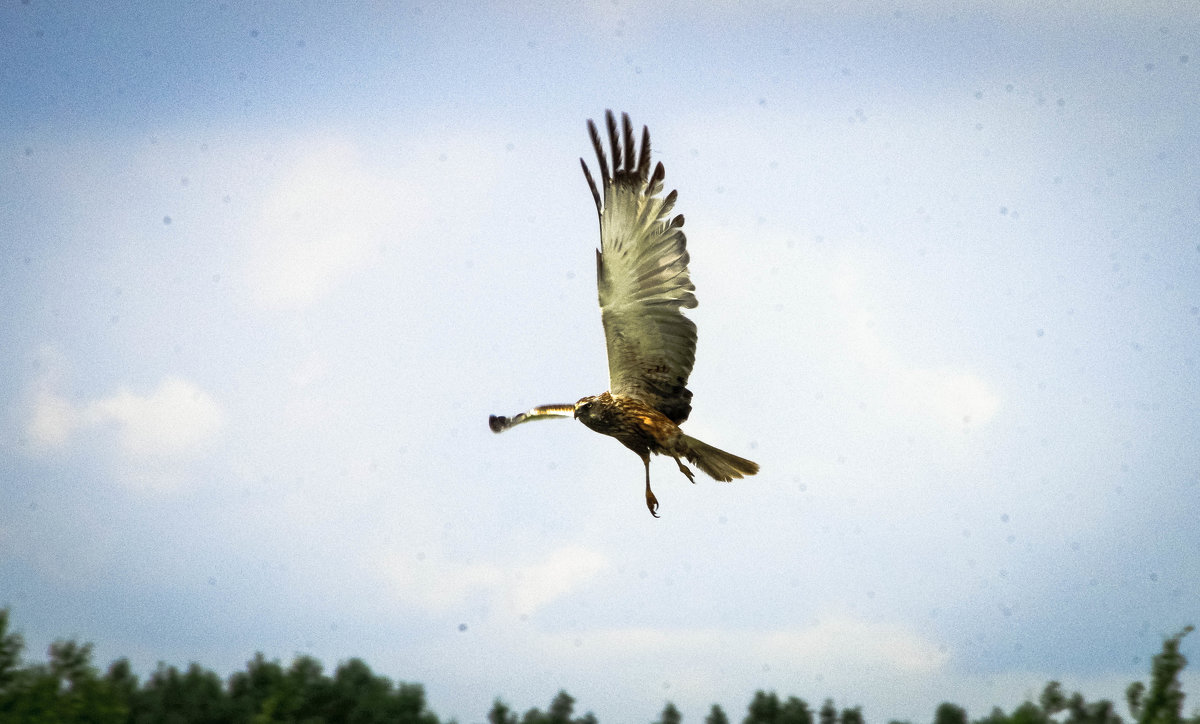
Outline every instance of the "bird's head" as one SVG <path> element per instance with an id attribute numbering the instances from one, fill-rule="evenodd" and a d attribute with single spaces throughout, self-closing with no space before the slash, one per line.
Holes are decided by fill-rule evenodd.
<path id="1" fill-rule="evenodd" d="M 593 418 L 595 412 L 598 407 L 597 396 L 588 396 L 577 401 L 574 406 L 574 418 L 586 420 Z"/>

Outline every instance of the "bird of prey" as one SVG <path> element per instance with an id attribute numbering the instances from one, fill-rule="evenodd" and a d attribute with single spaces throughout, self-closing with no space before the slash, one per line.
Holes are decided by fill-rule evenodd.
<path id="1" fill-rule="evenodd" d="M 658 502 L 650 487 L 650 453 L 673 457 L 682 473 L 694 484 L 694 474 L 680 459 L 685 458 L 713 478 L 725 482 L 758 472 L 758 464 L 710 446 L 683 433 L 679 426 L 690 416 L 692 392 L 685 387 L 695 362 L 696 326 L 681 310 L 698 306 L 690 278 L 682 215 L 669 216 L 678 195 L 675 190 L 662 197 L 664 169 L 660 161 L 651 172 L 649 132 L 643 126 L 640 153 L 636 147 L 632 125 L 627 114 L 622 114 L 621 134 L 612 111 L 606 111 L 607 136 L 612 150 L 611 173 L 596 124 L 589 119 L 587 126 L 599 165 L 603 198 L 585 161 L 579 159 L 599 216 L 601 243 L 596 255 L 599 300 L 607 346 L 610 390 L 569 404 L 542 405 L 511 417 L 491 415 L 489 428 L 497 433 L 531 420 L 572 416 L 594 431 L 614 437 L 642 459 L 646 472 L 645 500 L 650 513 L 657 518 Z"/>

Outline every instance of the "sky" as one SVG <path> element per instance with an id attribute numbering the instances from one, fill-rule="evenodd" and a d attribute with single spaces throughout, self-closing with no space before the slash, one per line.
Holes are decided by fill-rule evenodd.
<path id="1" fill-rule="evenodd" d="M 862 708 L 866 720 L 929 722 L 939 701 L 956 701 L 974 718 L 1037 694 L 1047 681 L 1119 702 L 1166 637 L 1200 620 L 1200 107 L 1200 8 L 1187 2 L 925 2 L 465 4 L 186 3 L 60 4 L 32 0 L 0 6 L 0 560 L 0 598 L 35 662 L 58 637 L 94 642 L 97 664 L 128 656 L 137 672 L 196 661 L 226 676 L 261 651 L 270 658 L 364 659 L 378 674 L 425 685 L 430 707 L 444 719 L 480 722 L 497 696 L 519 710 L 545 706 L 560 688 L 605 722 L 651 721 L 669 699 L 694 723 L 716 702 L 737 720 L 757 689 Z M 593 268 L 597 218 L 577 158 L 592 159 L 585 123 L 612 108 L 647 126 L 687 231 L 699 334 L 689 434 L 761 464 L 759 475 L 729 484 L 683 478 L 668 458 L 651 467 L 661 520 L 646 513 L 638 457 L 571 420 L 536 423 L 494 436 L 486 416 L 579 399 L 608 387 Z M 1200 705 L 1200 675 L 1185 672 L 1188 712 Z M 1200 662 L 1194 635 L 1182 652 Z"/>

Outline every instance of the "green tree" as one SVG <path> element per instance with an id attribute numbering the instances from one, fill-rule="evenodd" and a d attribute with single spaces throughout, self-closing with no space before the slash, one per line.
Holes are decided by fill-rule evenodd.
<path id="1" fill-rule="evenodd" d="M 804 700 L 790 695 L 787 700 L 781 705 L 776 719 L 776 724 L 813 724 L 813 717 L 808 705 Z"/>
<path id="2" fill-rule="evenodd" d="M 235 673 L 229 680 L 228 721 L 246 721 L 262 724 L 277 722 L 370 724 L 386 722 L 394 724 L 437 724 L 437 717 L 427 710 L 424 689 L 421 685 L 401 682 L 395 685 L 386 677 L 377 675 L 360 659 L 354 658 L 340 664 L 331 678 L 323 674 L 320 662 L 308 656 L 297 657 L 286 671 L 277 661 L 267 661 L 260 652 L 247 665 L 246 671 Z"/>
<path id="3" fill-rule="evenodd" d="M 315 721 L 327 719 L 330 715 L 334 700 L 334 689 L 332 680 L 324 675 L 321 663 L 311 656 L 302 655 L 296 657 L 285 673 L 281 683 L 282 691 L 280 712 L 289 717 L 303 721 L 308 718 Z"/>
<path id="4" fill-rule="evenodd" d="M 838 715 L 836 707 L 833 700 L 827 698 L 823 703 L 818 713 L 819 721 L 820 724 L 838 724 Z"/>
<path id="5" fill-rule="evenodd" d="M 284 677 L 282 668 L 278 661 L 268 661 L 261 652 L 257 652 L 254 657 L 247 663 L 245 671 L 236 672 L 229 678 L 228 685 L 229 711 L 234 720 L 249 722 L 263 714 L 268 722 L 277 703 L 271 699 L 277 694 Z M 163 672 L 169 677 L 173 666 Z"/>
<path id="6" fill-rule="evenodd" d="M 1047 715 L 1052 716 L 1064 710 L 1067 705 L 1067 697 L 1062 691 L 1060 682 L 1056 681 L 1050 681 L 1044 688 L 1039 698 L 1039 703 L 1042 709 Z"/>
<path id="7" fill-rule="evenodd" d="M 967 724 L 968 719 L 966 710 L 960 706 L 949 702 L 943 702 L 936 707 L 934 724 Z"/>
<path id="8" fill-rule="evenodd" d="M 720 705 L 714 703 L 705 719 L 704 724 L 729 724 L 729 720 L 726 714 Z"/>
<path id="9" fill-rule="evenodd" d="M 574 708 L 575 699 L 564 690 L 560 690 L 551 703 L 548 711 L 544 713 L 536 708 L 526 711 L 520 720 L 520 724 L 596 724 L 596 717 L 590 712 L 586 713 L 583 717 L 572 719 Z"/>
<path id="10" fill-rule="evenodd" d="M 778 697 L 774 691 L 768 693 L 758 689 L 748 707 L 747 715 L 741 724 L 775 724 L 780 710 L 780 703 Z"/>
<path id="11" fill-rule="evenodd" d="M 139 683 L 137 677 L 133 674 L 129 660 L 125 658 L 120 658 L 111 663 L 104 677 L 105 684 L 115 697 L 130 714 L 130 720 L 136 721 L 137 706 L 140 698 Z"/>
<path id="12" fill-rule="evenodd" d="M 51 644 L 49 648 L 49 672 L 68 690 L 77 690 L 90 678 L 94 678 L 96 673 L 91 664 L 92 645 L 88 643 L 81 645 L 72 640 L 59 640 Z"/>
<path id="13" fill-rule="evenodd" d="M 34 724 L 51 723 L 123 724 L 128 718 L 129 710 L 91 665 L 92 644 L 60 640 L 50 645 L 48 663 L 8 670 L 7 683 L 0 692 L 0 721 Z"/>
<path id="14" fill-rule="evenodd" d="M 23 637 L 17 633 L 8 632 L 9 620 L 9 609 L 0 607 L 0 697 L 12 683 L 18 674 L 24 643 Z"/>
<path id="15" fill-rule="evenodd" d="M 667 700 L 656 724 L 680 724 L 682 720 L 682 715 L 672 702 Z"/>
<path id="16" fill-rule="evenodd" d="M 1010 724 L 1052 724 L 1051 721 L 1044 711 L 1036 704 L 1027 700 L 1017 707 L 1009 718 Z"/>
<path id="17" fill-rule="evenodd" d="M 511 710 L 509 706 L 500 699 L 496 698 L 493 703 L 492 709 L 489 711 L 487 719 L 490 724 L 517 724 L 518 720 L 517 715 Z"/>
<path id="18" fill-rule="evenodd" d="M 548 715 L 535 707 L 526 711 L 520 720 L 520 724 L 548 724 Z"/>
<path id="19" fill-rule="evenodd" d="M 1107 699 L 1088 704 L 1080 693 L 1076 692 L 1068 700 L 1066 704 L 1068 715 L 1065 724 L 1122 724 L 1122 718 L 1116 713 L 1113 703 Z"/>
<path id="20" fill-rule="evenodd" d="M 1152 663 L 1151 680 L 1149 688 L 1140 682 L 1134 682 L 1127 690 L 1126 695 L 1131 715 L 1141 724 L 1179 724 L 1184 696 L 1177 675 L 1186 666 L 1187 660 L 1179 651 L 1181 639 L 1192 631 L 1193 627 L 1189 625 L 1175 635 L 1164 640 L 1161 652 L 1155 656 Z"/>
<path id="21" fill-rule="evenodd" d="M 1010 724 L 1010 717 L 999 707 L 993 707 L 990 713 L 984 718 L 977 720 L 976 724 Z"/>
<path id="22" fill-rule="evenodd" d="M 186 672 L 181 674 L 177 668 L 160 662 L 136 696 L 133 708 L 135 722 L 152 722 L 167 721 L 182 724 L 214 724 L 230 719 L 229 702 L 219 678 L 216 674 L 192 663 Z M 124 678 L 126 674 L 118 668 L 116 676 Z"/>
<path id="23" fill-rule="evenodd" d="M 328 715 L 331 719 L 339 721 L 359 721 L 366 722 L 381 721 L 381 714 L 385 710 L 391 684 L 387 679 L 375 675 L 367 664 L 358 658 L 353 658 L 339 664 L 334 673 Z"/>
<path id="24" fill-rule="evenodd" d="M 841 719 L 842 724 L 864 724 L 861 709 L 861 707 L 853 707 L 842 710 Z"/>
<path id="25" fill-rule="evenodd" d="M 1122 724 L 1121 718 L 1115 713 L 1112 703 L 1106 699 L 1093 703 L 1088 703 L 1080 693 L 1076 692 L 1068 696 L 1057 681 L 1051 681 L 1045 686 L 1038 699 L 1038 703 L 1027 701 L 1018 706 L 1009 716 L 1000 707 L 994 707 L 989 715 L 975 722 L 975 724 L 1054 724 L 1058 722 L 1065 724 Z M 1064 711 L 1068 714 L 1065 718 L 1052 719 Z M 954 706 L 946 703 L 941 706 Z"/>
<path id="26" fill-rule="evenodd" d="M 571 719 L 574 709 L 575 699 L 568 694 L 565 690 L 560 690 L 551 703 L 548 712 L 547 720 L 548 724 L 571 724 Z"/>

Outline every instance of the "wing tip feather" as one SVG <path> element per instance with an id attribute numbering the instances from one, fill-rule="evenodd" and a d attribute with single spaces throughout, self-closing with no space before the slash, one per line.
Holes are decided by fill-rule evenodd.
<path id="1" fill-rule="evenodd" d="M 622 113 L 622 128 L 624 143 L 624 163 L 626 172 L 632 172 L 636 170 L 634 165 L 635 159 L 635 144 L 633 136 L 633 127 L 628 113 Z"/>
<path id="2" fill-rule="evenodd" d="M 650 174 L 651 156 L 651 147 L 648 127 L 644 125 L 642 131 L 642 141 L 641 150 L 638 160 L 638 172 L 641 183 L 648 188 L 653 185 L 648 183 L 648 179 Z M 650 194 L 653 195 L 653 190 Z"/>
<path id="3" fill-rule="evenodd" d="M 612 162 L 613 164 L 612 171 L 614 178 L 619 170 L 622 159 L 620 140 L 617 129 L 616 119 L 611 109 L 606 109 L 606 123 L 613 156 Z"/>
<path id="4" fill-rule="evenodd" d="M 610 179 L 607 159 L 603 147 L 599 132 L 593 120 L 589 119 L 587 123 L 589 134 L 599 164 L 602 181 L 606 187 Z"/>
<path id="5" fill-rule="evenodd" d="M 602 203 L 600 193 L 598 189 L 587 165 L 582 156 L 580 159 L 581 166 L 590 190 L 593 197 L 598 214 L 602 214 Z M 604 168 L 603 161 L 600 167 Z"/>

